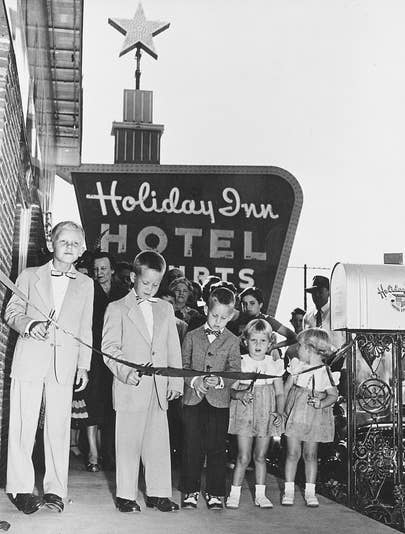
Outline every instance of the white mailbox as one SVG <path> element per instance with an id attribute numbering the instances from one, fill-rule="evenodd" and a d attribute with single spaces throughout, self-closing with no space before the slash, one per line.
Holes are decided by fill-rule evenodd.
<path id="1" fill-rule="evenodd" d="M 337 330 L 346 329 L 350 331 L 370 330 L 391 331 L 405 331 L 405 266 L 399 265 L 370 265 L 337 263 L 332 272 L 330 289 L 331 303 L 331 328 Z"/>

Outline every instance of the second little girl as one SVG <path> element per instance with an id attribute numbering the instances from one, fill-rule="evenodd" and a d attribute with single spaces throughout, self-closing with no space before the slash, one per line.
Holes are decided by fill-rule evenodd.
<path id="1" fill-rule="evenodd" d="M 262 319 L 257 319 L 249 322 L 244 330 L 243 337 L 248 347 L 248 354 L 242 356 L 241 367 L 242 372 L 255 372 L 265 374 L 275 375 L 280 378 L 270 379 L 257 379 L 254 384 L 247 380 L 241 380 L 232 387 L 231 394 L 229 433 L 237 435 L 238 453 L 230 494 L 226 502 L 227 508 L 238 508 L 245 471 L 251 460 L 253 441 L 255 440 L 253 455 L 255 466 L 256 483 L 255 488 L 255 505 L 262 508 L 272 508 L 274 504 L 265 496 L 266 454 L 272 436 L 280 436 L 283 431 L 284 392 L 282 377 L 284 370 L 283 360 L 271 355 L 272 335 L 272 329 L 268 322 Z"/>
<path id="2" fill-rule="evenodd" d="M 315 487 L 317 472 L 317 451 L 319 442 L 331 442 L 334 438 L 334 420 L 332 410 L 338 396 L 336 386 L 340 376 L 339 372 L 331 373 L 328 367 L 322 364 L 331 351 L 331 345 L 328 333 L 320 328 L 311 328 L 301 332 L 298 336 L 298 358 L 293 358 L 288 369 L 290 375 L 286 382 L 286 392 L 287 398 L 285 406 L 286 419 L 285 424 L 285 433 L 287 440 L 287 454 L 285 466 L 285 488 L 281 503 L 288 506 L 294 504 L 294 484 L 298 461 L 302 455 L 304 460 L 306 481 L 305 490 L 305 504 L 310 507 L 317 507 L 319 503 L 315 493 Z"/>

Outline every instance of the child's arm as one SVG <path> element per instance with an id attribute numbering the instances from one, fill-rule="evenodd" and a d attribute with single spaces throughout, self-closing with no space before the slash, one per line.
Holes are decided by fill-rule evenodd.
<path id="1" fill-rule="evenodd" d="M 22 336 L 26 335 L 26 331 L 29 324 L 37 320 L 28 315 L 28 306 L 22 299 L 15 294 L 13 294 L 7 305 L 4 316 L 5 320 L 8 325 Z M 29 285 L 30 279 L 28 270 L 23 270 L 16 280 L 16 286 L 29 298 Z M 40 322 L 45 324 L 46 320 Z"/>
<path id="2" fill-rule="evenodd" d="M 182 347 L 182 360 L 184 369 L 192 369 L 192 361 L 193 345 L 191 332 L 186 334 Z M 204 376 L 196 376 L 194 377 L 185 377 L 184 381 L 189 387 L 194 389 L 199 397 L 203 396 L 207 393 L 208 389 L 204 386 Z"/>
<path id="3" fill-rule="evenodd" d="M 275 390 L 276 406 L 276 411 L 277 412 L 273 413 L 274 417 L 274 423 L 277 427 L 281 424 L 284 411 L 285 400 L 284 391 L 284 386 L 282 377 L 273 380 L 273 385 Z"/>
<path id="4" fill-rule="evenodd" d="M 102 351 L 114 357 L 119 358 L 126 359 L 122 351 L 122 317 L 121 312 L 117 305 L 113 302 L 107 306 L 104 318 L 104 322 L 102 344 Z M 120 381 L 129 385 L 138 385 L 140 381 L 139 373 L 134 369 L 126 365 L 117 362 L 106 357 L 104 357 L 104 362 L 111 371 Z"/>
<path id="5" fill-rule="evenodd" d="M 290 374 L 289 373 L 284 384 L 284 398 L 286 399 L 291 388 L 294 382 L 294 377 Z"/>
<path id="6" fill-rule="evenodd" d="M 176 325 L 174 313 L 172 305 L 168 304 L 167 308 L 169 325 L 168 329 L 167 352 L 167 366 L 175 368 L 182 368 L 182 356 L 178 333 Z M 168 400 L 173 400 L 183 394 L 184 384 L 183 378 L 179 377 L 169 377 L 168 380 L 168 393 L 167 391 Z"/>
<path id="7" fill-rule="evenodd" d="M 326 397 L 321 400 L 319 397 L 314 397 L 312 398 L 310 403 L 314 408 L 319 409 L 327 408 L 328 407 L 334 405 L 338 398 L 338 392 L 336 387 L 332 387 L 325 390 L 326 396 Z"/>
<path id="8" fill-rule="evenodd" d="M 94 283 L 89 279 L 86 289 L 86 294 L 81 297 L 85 301 L 81 318 L 80 325 L 79 335 L 78 337 L 91 347 L 93 342 L 92 337 L 93 306 L 94 294 Z M 80 343 L 79 346 L 78 369 L 84 369 L 89 371 L 92 357 L 92 349 Z M 101 355 L 93 356 L 101 359 Z"/>

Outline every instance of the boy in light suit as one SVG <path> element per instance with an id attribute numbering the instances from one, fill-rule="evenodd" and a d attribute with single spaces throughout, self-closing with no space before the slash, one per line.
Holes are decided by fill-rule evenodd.
<path id="1" fill-rule="evenodd" d="M 170 453 L 167 413 L 168 401 L 178 398 L 183 393 L 183 379 L 158 376 L 141 376 L 132 368 L 105 357 L 104 361 L 114 375 L 113 388 L 113 404 L 116 411 L 116 506 L 120 512 L 139 512 L 140 508 L 137 502 L 139 467 L 141 459 L 145 470 L 146 494 L 146 505 L 165 512 L 178 510 L 178 505 L 170 500 L 172 492 Z M 181 352 L 173 308 L 168 302 L 154 298 L 166 269 L 166 262 L 161 255 L 153 251 L 142 251 L 135 259 L 131 276 L 134 286 L 130 293 L 122 299 L 109 304 L 106 311 L 104 321 L 102 351 L 114 357 L 140 364 L 151 363 L 155 366 L 181 368 Z"/>
<path id="2" fill-rule="evenodd" d="M 35 512 L 44 504 L 55 511 L 63 512 L 63 499 L 67 494 L 72 388 L 75 378 L 77 385 L 81 384 L 77 391 L 84 389 L 88 381 L 87 372 L 90 368 L 91 350 L 46 321 L 38 311 L 14 294 L 7 305 L 5 319 L 9 326 L 19 333 L 12 364 L 11 375 L 9 437 L 8 441 L 7 492 L 18 509 L 27 514 Z M 27 268 L 18 277 L 16 284 L 32 304 L 48 315 L 53 309 L 55 319 L 60 326 L 90 345 L 92 341 L 93 281 L 76 270 L 73 265 L 84 249 L 84 233 L 81 227 L 74 222 L 64 221 L 55 226 L 52 232 L 50 249 L 53 253 L 53 259 L 43 266 Z M 45 462 L 44 491 L 43 499 L 33 494 L 35 476 L 31 457 L 34 444 L 42 398 L 45 402 L 44 441 Z"/>
<path id="3" fill-rule="evenodd" d="M 206 493 L 205 498 L 209 509 L 222 509 L 225 492 L 226 464 L 226 440 L 229 418 L 230 388 L 234 380 L 209 375 L 210 371 L 241 371 L 240 339 L 225 328 L 234 314 L 235 294 L 230 290 L 222 286 L 212 291 L 208 299 L 208 307 L 207 322 L 202 326 L 186 334 L 182 349 L 183 367 L 207 372 L 207 376 L 197 376 L 185 379 L 183 418 L 184 441 L 183 445 L 182 490 L 185 494 L 182 507 L 190 509 L 196 508 L 200 490 L 202 466 L 205 452 L 207 456 Z M 202 445 L 205 441 L 205 451 Z"/>

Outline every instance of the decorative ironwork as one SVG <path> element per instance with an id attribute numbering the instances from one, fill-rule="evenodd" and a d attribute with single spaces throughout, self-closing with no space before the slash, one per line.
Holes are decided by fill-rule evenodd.
<path id="1" fill-rule="evenodd" d="M 390 353 L 393 341 L 392 337 L 388 335 L 372 334 L 361 334 L 356 337 L 357 345 L 364 359 L 373 373 L 374 371 L 373 364 L 377 358 L 382 358 L 386 353 Z"/>
<path id="2" fill-rule="evenodd" d="M 392 392 L 390 386 L 385 382 L 377 378 L 372 378 L 363 381 L 358 387 L 357 392 L 357 399 L 361 408 L 368 413 L 376 414 L 386 410 L 389 407 L 392 396 Z"/>
<path id="3" fill-rule="evenodd" d="M 350 377 L 348 384 L 348 445 L 352 452 L 348 462 L 348 496 L 349 504 L 361 512 L 385 524 L 401 529 L 405 527 L 405 485 L 403 481 L 404 448 L 402 441 L 402 381 L 401 360 L 405 355 L 405 333 L 359 332 L 355 338 L 356 346 L 352 349 L 351 361 L 348 370 Z M 369 376 L 359 360 L 356 347 L 369 368 Z M 364 416 L 368 414 L 372 422 L 366 425 Z M 355 380 L 359 376 L 362 380 L 360 384 Z"/>

